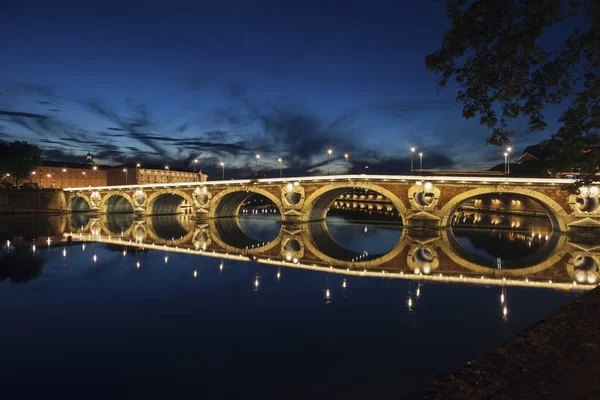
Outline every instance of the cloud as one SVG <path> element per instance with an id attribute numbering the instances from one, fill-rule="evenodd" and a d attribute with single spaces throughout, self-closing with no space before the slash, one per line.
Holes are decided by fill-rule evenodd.
<path id="1" fill-rule="evenodd" d="M 168 154 L 166 150 L 157 144 L 151 139 L 143 133 L 140 133 L 137 128 L 142 127 L 149 127 L 153 126 L 146 106 L 142 104 L 128 101 L 129 108 L 133 115 L 129 118 L 123 116 L 106 106 L 100 100 L 91 100 L 83 103 L 91 112 L 104 118 L 111 122 L 127 134 L 129 138 L 133 139 L 145 145 L 166 158 L 168 158 Z M 113 128 L 107 128 L 111 130 L 118 130 Z"/>
<path id="2" fill-rule="evenodd" d="M 45 119 L 49 118 L 48 117 L 43 115 L 25 112 L 15 112 L 3 110 L 0 110 L 0 116 L 5 116 L 23 118 Z"/>

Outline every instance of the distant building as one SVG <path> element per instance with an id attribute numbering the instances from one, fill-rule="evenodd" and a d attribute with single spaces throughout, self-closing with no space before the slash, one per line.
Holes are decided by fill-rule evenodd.
<path id="1" fill-rule="evenodd" d="M 207 181 L 208 176 L 200 171 L 194 172 L 169 169 L 156 166 L 146 165 L 142 165 L 134 163 L 111 167 L 107 170 L 107 186 L 113 186 L 142 184 L 165 183 L 198 182 L 202 182 Z"/>
<path id="2" fill-rule="evenodd" d="M 43 164 L 31 172 L 29 179 L 25 179 L 20 182 L 25 183 L 30 183 L 40 188 L 53 188 L 57 189 L 71 187 L 106 186 L 107 180 L 107 171 L 105 166 L 96 165 L 85 163 L 62 162 L 56 161 L 44 161 Z"/>

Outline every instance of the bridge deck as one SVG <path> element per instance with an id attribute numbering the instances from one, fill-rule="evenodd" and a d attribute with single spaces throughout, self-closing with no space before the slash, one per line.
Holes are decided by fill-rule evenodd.
<path id="1" fill-rule="evenodd" d="M 545 185 L 566 185 L 574 183 L 577 180 L 571 179 L 543 178 L 524 178 L 504 177 L 482 176 L 443 176 L 393 175 L 380 175 L 353 174 L 347 175 L 272 178 L 252 179 L 210 181 L 202 182 L 158 183 L 131 185 L 64 188 L 63 191 L 101 190 L 108 190 L 131 189 L 137 188 L 144 189 L 170 188 L 181 187 L 205 187 L 227 185 L 272 184 L 292 182 L 336 182 L 352 180 L 363 181 L 374 181 L 405 182 L 426 180 L 431 182 L 462 183 L 497 184 Z"/>

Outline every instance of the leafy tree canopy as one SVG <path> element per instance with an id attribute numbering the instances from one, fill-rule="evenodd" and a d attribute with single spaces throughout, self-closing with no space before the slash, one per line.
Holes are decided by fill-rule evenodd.
<path id="1" fill-rule="evenodd" d="M 508 144 L 513 133 L 508 127 L 508 121 L 526 117 L 530 131 L 542 131 L 547 125 L 543 111 L 548 104 L 560 104 L 563 108 L 559 121 L 560 126 L 544 144 L 551 156 L 550 162 L 553 172 L 575 170 L 588 174 L 588 181 L 598 169 L 600 160 L 600 0 L 447 0 L 447 14 L 453 25 L 444 35 L 441 49 L 426 57 L 426 67 L 437 73 L 439 88 L 445 87 L 453 76 L 460 87 L 457 98 L 463 105 L 462 115 L 466 118 L 479 118 L 480 123 L 492 129 L 486 143 L 499 146 Z M 549 41 L 549 32 L 556 36 L 556 31 L 564 33 L 563 41 Z"/>
<path id="2" fill-rule="evenodd" d="M 41 151 L 37 146 L 29 144 L 24 141 L 16 141 L 11 143 L 0 142 L 0 173 L 4 176 L 8 173 L 18 181 L 29 177 L 29 174 L 42 163 Z"/>

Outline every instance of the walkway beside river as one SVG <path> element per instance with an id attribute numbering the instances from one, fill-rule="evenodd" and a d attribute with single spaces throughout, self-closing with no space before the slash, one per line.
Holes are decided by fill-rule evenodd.
<path id="1" fill-rule="evenodd" d="M 523 333 L 509 340 L 481 358 L 475 360 L 462 370 L 446 379 L 436 382 L 430 387 L 415 397 L 423 399 L 515 399 L 519 398 L 574 399 L 600 399 L 600 288 L 596 288 L 560 310 L 552 314 Z"/>

